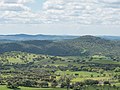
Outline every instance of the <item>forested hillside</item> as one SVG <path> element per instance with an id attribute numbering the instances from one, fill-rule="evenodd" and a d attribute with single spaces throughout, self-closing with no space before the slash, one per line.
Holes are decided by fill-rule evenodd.
<path id="1" fill-rule="evenodd" d="M 48 90 L 46 89 L 53 90 L 67 90 L 65 89 L 74 90 L 106 90 L 119 90 L 120 88 L 120 41 L 109 40 L 98 37 L 90 36 L 83 36 L 75 39 L 63 40 L 38 40 L 16 41 L 0 41 L 0 68 L 1 72 L 0 79 L 0 90 L 5 89 L 2 90 L 10 90 L 8 89 L 14 90 L 18 89 L 23 90 Z"/>
<path id="2" fill-rule="evenodd" d="M 42 40 L 35 40 L 23 41 L 9 42 L 4 43 L 0 43 L 0 53 L 3 53 L 9 51 L 20 51 L 32 53 L 41 54 L 51 55 L 66 56 L 87 56 L 97 54 L 101 54 L 109 56 L 120 56 L 120 41 L 114 41 L 103 39 L 99 37 L 89 36 L 81 36 L 81 37 L 74 39 L 59 41 Z"/>

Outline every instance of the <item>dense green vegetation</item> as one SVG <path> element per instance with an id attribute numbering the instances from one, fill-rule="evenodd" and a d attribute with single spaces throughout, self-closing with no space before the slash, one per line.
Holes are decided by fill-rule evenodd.
<path id="1" fill-rule="evenodd" d="M 120 90 L 120 45 L 119 41 L 113 41 L 102 39 L 97 37 L 89 36 L 84 36 L 79 38 L 71 40 L 59 41 L 51 41 L 47 40 L 41 41 L 37 40 L 31 41 L 19 41 L 12 43 L 14 42 L 5 42 L 0 44 L 0 53 L 1 51 L 0 58 L 0 90 Z"/>
<path id="2" fill-rule="evenodd" d="M 5 43 L 1 43 L 0 46 L 0 53 L 2 53 L 10 51 L 19 51 L 31 53 L 41 54 L 57 56 L 89 56 L 97 54 L 99 54 L 107 56 L 116 60 L 119 60 L 120 52 L 120 41 L 112 41 L 103 39 L 98 37 L 90 36 L 82 36 L 82 37 L 75 39 L 60 41 L 55 41 L 43 40 L 39 40 L 23 41 L 11 42 Z"/>
<path id="3" fill-rule="evenodd" d="M 58 88 L 61 90 L 65 90 L 69 88 L 71 88 L 71 90 L 82 90 L 79 88 L 83 88 L 85 90 L 90 90 L 86 88 L 95 88 L 91 90 L 93 90 L 97 88 L 107 88 L 111 87 L 114 88 L 110 90 L 119 90 L 120 82 L 120 63 L 119 61 L 115 61 L 111 59 L 108 57 L 100 55 L 94 55 L 90 57 L 72 56 L 63 57 L 57 56 L 51 56 L 47 55 L 35 54 L 23 52 L 18 52 L 12 51 L 14 52 L 7 52 L 3 54 L 0 55 L 0 65 L 1 65 L 0 69 L 1 73 L 0 80 L 0 85 L 7 85 L 5 86 L 1 86 L 1 88 L 6 88 L 4 87 L 11 89 L 18 88 L 22 90 L 24 90 L 24 87 L 30 87 L 35 89 L 36 90 L 44 90 L 45 87 L 46 88 L 51 90 L 55 90 L 54 88 Z M 102 60 L 102 62 L 98 62 L 98 60 Z M 27 90 L 31 89 L 29 88 L 25 89 Z M 107 59 L 108 61 L 107 63 L 106 61 Z M 50 89 L 51 88 L 53 88 L 54 89 Z M 42 89 L 39 88 L 44 88 Z"/>

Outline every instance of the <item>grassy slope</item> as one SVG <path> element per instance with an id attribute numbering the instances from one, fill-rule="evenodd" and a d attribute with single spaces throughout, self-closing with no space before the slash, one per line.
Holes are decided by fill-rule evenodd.
<path id="1" fill-rule="evenodd" d="M 109 87 L 109 86 L 89 86 L 90 87 L 84 88 L 84 90 L 120 90 L 120 88 L 113 88 L 113 87 Z M 66 90 L 66 89 L 61 89 L 61 88 L 30 88 L 30 87 L 20 87 L 20 89 L 18 89 L 18 90 Z M 8 88 L 6 88 L 6 86 L 0 86 L 0 90 L 13 90 L 13 89 L 8 89 Z M 14 90 L 17 90 L 17 89 L 14 89 Z"/>
<path id="2" fill-rule="evenodd" d="M 67 71 L 61 72 L 63 71 L 57 71 L 56 74 L 65 75 L 72 75 L 76 77 L 73 79 L 72 78 L 72 82 L 78 82 L 83 81 L 87 79 L 100 80 L 107 80 L 111 78 L 106 75 L 104 78 L 100 73 L 91 72 L 81 71 L 73 72 Z M 75 76 L 75 74 L 78 74 L 78 76 Z M 93 77 L 91 77 L 92 74 Z M 58 76 L 57 78 L 59 78 Z M 98 76 L 100 77 L 97 77 Z"/>
<path id="3" fill-rule="evenodd" d="M 68 71 L 60 72 L 62 71 L 57 71 L 56 74 L 65 75 L 63 74 L 73 75 L 78 74 L 78 76 L 76 78 L 72 79 L 72 82 L 76 82 L 83 81 L 86 79 L 101 80 L 107 80 L 111 78 L 112 77 L 107 76 L 107 75 L 104 77 L 99 74 L 101 73 L 89 72 L 82 71 L 72 72 Z M 15 58 L 12 56 L 7 57 L 9 62 L 16 63 L 21 63 L 22 60 L 21 59 L 20 60 L 21 56 L 26 56 L 27 60 L 29 61 L 27 62 L 31 62 L 33 58 L 40 56 L 38 55 L 32 54 L 28 54 L 27 52 L 27 56 L 26 53 L 19 53 L 15 52 L 15 54 L 14 52 L 15 56 L 20 56 L 17 58 Z M 46 64 L 46 62 L 49 66 L 50 64 L 52 65 L 58 66 L 56 65 L 62 65 L 64 66 L 71 63 L 71 64 L 80 66 L 81 65 L 76 63 L 63 61 L 58 60 L 54 62 L 56 63 L 52 64 L 51 64 L 51 62 L 48 63 L 48 61 L 52 60 L 50 59 L 46 58 L 39 61 L 37 61 L 33 64 L 37 65 L 38 63 L 42 64 Z M 93 62 L 105 64 L 110 64 L 112 61 L 112 65 L 114 61 L 109 60 L 111 61 L 109 61 L 104 59 L 100 60 L 96 60 L 100 57 L 96 57 L 98 58 L 91 61 Z M 21 90 L 48 90 L 46 89 L 37 89 L 21 87 Z M 64 59 L 68 60 L 66 59 L 69 58 L 69 60 L 71 59 L 75 60 L 73 59 L 77 59 L 80 57 L 64 57 L 66 58 L 62 58 Z M 9 90 L 4 88 L 6 87 L 3 86 L 2 87 L 1 85 L 0 90 Z M 120 83 L 118 83 L 114 85 L 119 86 L 120 86 Z M 46 57 L 45 55 L 39 55 L 41 56 Z M 55 89 L 47 89 L 50 90 L 57 90 Z M 114 64 L 118 64 L 120 63 L 116 63 Z M 65 89 L 61 89 L 59 90 L 63 90 Z M 108 72 L 105 73 L 108 74 Z M 93 75 L 93 77 L 90 76 Z M 96 76 L 100 75 L 99 76 L 99 77 Z M 56 77 L 59 78 L 59 77 L 60 76 Z"/>
<path id="4" fill-rule="evenodd" d="M 36 88 L 24 87 L 18 87 L 21 88 L 17 90 L 66 90 L 67 89 L 54 88 Z M 5 86 L 4 85 L 2 86 L 1 84 L 0 89 L 1 90 L 13 90 L 13 89 L 9 89 Z M 16 90 L 18 89 L 15 89 Z"/>

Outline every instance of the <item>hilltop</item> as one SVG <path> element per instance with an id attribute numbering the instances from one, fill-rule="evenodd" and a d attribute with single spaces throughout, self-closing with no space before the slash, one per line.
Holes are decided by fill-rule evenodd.
<path id="1" fill-rule="evenodd" d="M 5 41 L 5 42 L 1 40 L 0 47 L 0 67 L 1 72 L 0 80 L 1 78 L 0 86 L 1 84 L 0 89 L 6 88 L 5 90 L 11 89 L 12 90 L 17 88 L 22 90 L 22 89 L 26 88 L 26 90 L 33 90 L 33 88 L 42 90 L 48 90 L 46 89 L 54 90 L 57 88 L 60 90 L 66 90 L 67 85 L 68 81 L 70 85 L 75 87 L 69 87 L 73 90 L 77 87 L 79 90 L 82 88 L 86 89 L 86 90 L 90 89 L 94 90 L 99 89 L 103 89 L 107 90 L 110 88 L 113 90 L 118 90 L 120 85 L 120 67 L 120 41 L 109 40 L 98 37 L 92 36 L 86 35 L 88 36 L 82 36 L 74 39 L 62 40 L 38 40 L 16 41 Z"/>
<path id="2" fill-rule="evenodd" d="M 58 39 L 58 41 L 46 40 L 36 40 L 20 41 L 4 43 L 1 43 L 0 46 L 0 53 L 2 53 L 10 51 L 21 51 L 30 53 L 43 54 L 47 55 L 64 56 L 88 56 L 96 54 L 101 54 L 109 56 L 115 56 L 113 55 L 119 56 L 120 54 L 120 41 L 115 41 L 104 39 L 99 37 L 91 36 L 81 36 L 81 37 L 73 39 L 59 41 Z"/>
<path id="3" fill-rule="evenodd" d="M 21 34 L 17 34 L 13 35 L 0 35 L 0 40 L 12 40 L 19 41 L 32 40 L 59 40 L 72 39 L 79 37 L 77 36 L 72 36 L 68 35 L 70 36 L 66 35 L 45 35 L 39 34 L 35 35 Z"/>

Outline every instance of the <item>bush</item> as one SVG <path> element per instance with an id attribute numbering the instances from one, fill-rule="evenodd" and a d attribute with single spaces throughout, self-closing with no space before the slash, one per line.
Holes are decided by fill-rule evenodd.
<path id="1" fill-rule="evenodd" d="M 49 85 L 48 82 L 44 81 L 39 83 L 42 89 L 43 88 L 48 88 Z"/>
<path id="2" fill-rule="evenodd" d="M 86 83 L 80 82 L 76 82 L 74 85 L 74 90 L 82 90 L 82 89 L 85 84 Z"/>
<path id="3" fill-rule="evenodd" d="M 54 88 L 58 85 L 57 81 L 55 80 L 51 83 L 51 87 Z"/>
<path id="4" fill-rule="evenodd" d="M 99 84 L 99 81 L 95 80 L 86 80 L 83 82 L 87 85 L 92 85 Z"/>
<path id="5" fill-rule="evenodd" d="M 63 88 L 67 86 L 66 82 L 62 82 L 61 84 L 61 88 Z"/>
<path id="6" fill-rule="evenodd" d="M 8 82 L 7 84 L 7 88 L 14 89 L 18 88 L 19 86 L 17 82 Z"/>
<path id="7" fill-rule="evenodd" d="M 32 80 L 23 80 L 25 81 L 21 82 L 21 86 L 29 87 L 33 87 L 37 85 L 37 82 L 36 82 Z"/>
<path id="8" fill-rule="evenodd" d="M 110 82 L 108 81 L 104 81 L 104 85 L 108 84 L 109 86 L 110 84 Z"/>

